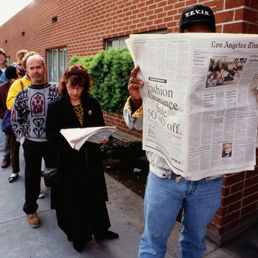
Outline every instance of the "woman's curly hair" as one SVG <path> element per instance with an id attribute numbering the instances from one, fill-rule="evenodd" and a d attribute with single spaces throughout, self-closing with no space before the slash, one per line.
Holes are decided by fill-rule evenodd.
<path id="1" fill-rule="evenodd" d="M 75 86 L 79 86 L 84 88 L 82 93 L 81 98 L 86 97 L 90 95 L 92 85 L 91 84 L 91 79 L 89 74 L 88 73 L 86 68 L 85 68 L 81 65 L 72 65 L 72 66 L 66 69 L 61 80 L 60 81 L 58 89 L 59 94 L 63 96 L 66 96 L 67 89 L 66 87 L 68 83 L 69 82 L 70 82 L 70 86 L 74 87 Z"/>

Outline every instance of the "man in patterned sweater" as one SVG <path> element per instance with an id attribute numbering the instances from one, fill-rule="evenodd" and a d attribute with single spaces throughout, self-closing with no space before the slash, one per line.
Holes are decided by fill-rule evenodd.
<path id="1" fill-rule="evenodd" d="M 41 163 L 43 156 L 46 166 L 49 166 L 49 154 L 48 143 L 46 137 L 46 117 L 48 105 L 53 101 L 60 98 L 60 96 L 57 91 L 57 87 L 46 82 L 45 75 L 47 68 L 42 57 L 38 55 L 33 55 L 27 59 L 26 68 L 27 72 L 31 79 L 32 84 L 18 93 L 15 98 L 13 106 L 12 117 L 12 127 L 17 139 L 22 145 L 24 150 L 25 166 L 25 202 L 23 209 L 26 214 L 29 225 L 34 228 L 40 225 L 39 219 L 36 213 L 38 206 L 37 201 L 40 191 Z"/>

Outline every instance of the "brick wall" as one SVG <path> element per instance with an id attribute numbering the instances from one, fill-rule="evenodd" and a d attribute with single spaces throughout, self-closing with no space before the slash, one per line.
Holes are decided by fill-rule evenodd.
<path id="1" fill-rule="evenodd" d="M 245 171 L 240 173 L 224 175 L 224 180 L 222 196 L 221 207 L 213 219 L 208 227 L 216 236 L 209 236 L 216 242 L 222 244 L 232 238 L 236 234 L 234 229 L 238 229 L 238 234 L 247 229 L 251 225 L 257 221 L 258 215 L 258 168 L 256 168 L 255 171 Z"/>
<path id="2" fill-rule="evenodd" d="M 131 130 L 128 128 L 124 121 L 123 117 L 121 115 L 113 114 L 111 115 L 104 111 L 102 111 L 102 112 L 104 116 L 106 126 L 107 125 L 111 125 L 116 126 L 118 130 L 123 132 L 134 136 L 140 139 L 142 138 L 142 132 Z"/>
<path id="3" fill-rule="evenodd" d="M 258 31 L 258 0 L 225 0 L 223 1 L 218 1 L 216 11 L 216 20 L 218 32 L 229 33 L 243 33 L 256 34 Z"/>
<path id="4" fill-rule="evenodd" d="M 36 0 L 29 5 L 0 28 L 0 47 L 5 49 L 7 55 L 11 57 L 11 62 L 16 61 L 15 55 L 18 50 L 24 49 L 36 51 L 46 59 L 47 49 L 67 46 L 68 62 L 73 55 L 81 57 L 95 54 L 104 48 L 104 40 L 110 38 L 136 33 L 153 31 L 166 28 L 168 33 L 178 32 L 179 20 L 182 10 L 191 5 L 198 3 L 210 6 L 216 14 L 217 32 L 228 33 L 258 33 L 258 0 L 252 0 L 126 0 L 83 0 L 79 1 L 71 0 Z M 224 181 L 222 204 L 220 209 L 208 227 L 208 236 L 216 242 L 220 244 L 235 236 L 258 218 L 258 169 L 225 176 Z M 106 125 L 116 125 L 119 130 L 137 137 L 141 138 L 141 133 L 128 129 L 121 116 L 115 114 L 110 115 L 103 111 Z M 57 17 L 57 22 L 52 22 L 53 17 Z"/>

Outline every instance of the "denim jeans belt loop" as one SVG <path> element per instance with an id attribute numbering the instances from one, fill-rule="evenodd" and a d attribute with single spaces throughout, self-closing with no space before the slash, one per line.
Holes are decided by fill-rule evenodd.
<path id="1" fill-rule="evenodd" d="M 182 176 L 181 175 L 177 175 L 176 179 L 176 183 L 178 183 L 182 178 Z"/>

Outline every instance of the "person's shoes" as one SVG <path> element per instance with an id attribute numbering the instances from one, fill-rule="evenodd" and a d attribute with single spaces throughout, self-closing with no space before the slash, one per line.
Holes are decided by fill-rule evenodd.
<path id="1" fill-rule="evenodd" d="M 40 226 L 40 221 L 38 215 L 35 213 L 31 214 L 27 214 L 27 220 L 30 226 L 30 227 L 35 228 L 39 226 Z"/>
<path id="2" fill-rule="evenodd" d="M 1 164 L 2 169 L 3 168 L 7 168 L 10 164 L 10 160 L 6 159 L 4 159 Z"/>
<path id="3" fill-rule="evenodd" d="M 82 251 L 84 247 L 84 243 L 79 241 L 80 242 L 75 241 L 74 243 L 73 241 L 73 246 L 76 251 L 78 252 L 82 252 Z"/>
<path id="4" fill-rule="evenodd" d="M 45 197 L 44 193 L 42 192 L 40 192 L 38 199 L 41 199 Z"/>
<path id="5" fill-rule="evenodd" d="M 109 230 L 103 232 L 97 233 L 94 235 L 95 240 L 106 239 L 114 239 L 119 238 L 119 235 L 118 234 L 111 231 L 107 231 Z"/>
<path id="6" fill-rule="evenodd" d="M 17 180 L 19 176 L 17 172 L 16 174 L 12 174 L 8 179 L 9 183 L 11 183 Z"/>

